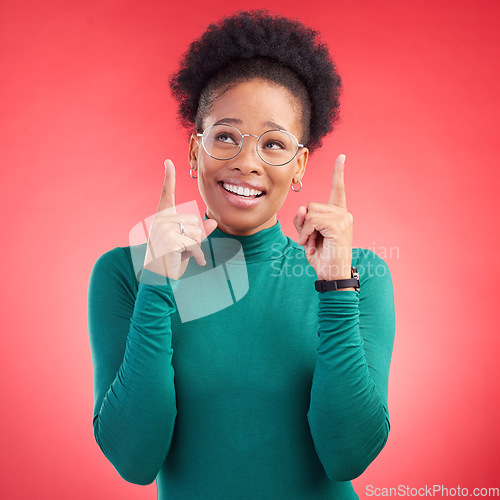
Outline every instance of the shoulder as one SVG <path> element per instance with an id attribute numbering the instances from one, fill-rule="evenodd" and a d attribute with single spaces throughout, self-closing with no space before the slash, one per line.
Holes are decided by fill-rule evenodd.
<path id="1" fill-rule="evenodd" d="M 95 261 L 91 272 L 90 281 L 93 284 L 105 282 L 120 282 L 137 283 L 137 275 L 141 268 L 144 261 L 145 249 L 145 244 L 141 245 L 120 247 L 118 246 L 101 254 Z"/>
<path id="2" fill-rule="evenodd" d="M 388 265 L 385 260 L 371 249 L 361 248 L 352 248 L 352 263 L 353 267 L 356 267 L 360 275 L 360 280 L 363 276 L 366 280 L 371 277 L 383 277 L 385 276 L 390 278 L 390 270 Z"/>
<path id="3" fill-rule="evenodd" d="M 92 274 L 103 275 L 101 274 L 111 275 L 126 266 L 128 262 L 127 253 L 129 253 L 129 247 L 116 247 L 105 252 L 98 257 L 95 262 L 92 269 Z"/>
<path id="4" fill-rule="evenodd" d="M 380 310 L 393 310 L 394 304 L 394 295 L 393 284 L 390 270 L 386 260 L 370 249 L 360 248 L 353 248 L 353 261 L 352 265 L 358 270 L 360 281 L 360 298 L 365 303 L 365 307 L 369 303 Z"/>

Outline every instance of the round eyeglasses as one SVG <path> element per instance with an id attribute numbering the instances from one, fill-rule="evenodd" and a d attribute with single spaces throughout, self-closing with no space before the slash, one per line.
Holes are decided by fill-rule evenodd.
<path id="1" fill-rule="evenodd" d="M 305 147 L 299 143 L 295 136 L 289 132 L 284 130 L 269 130 L 258 136 L 250 134 L 242 134 L 236 127 L 226 124 L 217 124 L 207 128 L 203 133 L 197 133 L 197 136 L 202 137 L 202 145 L 207 154 L 213 158 L 219 160 L 228 160 L 237 156 L 242 149 L 244 137 L 253 137 L 257 139 L 256 150 L 259 156 L 265 163 L 275 166 L 281 166 L 286 164 L 293 160 L 297 154 L 299 148 Z"/>

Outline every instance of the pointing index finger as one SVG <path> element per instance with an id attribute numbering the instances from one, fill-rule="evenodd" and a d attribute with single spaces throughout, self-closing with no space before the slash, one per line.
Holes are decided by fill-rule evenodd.
<path id="1" fill-rule="evenodd" d="M 344 173 L 345 155 L 341 154 L 336 158 L 332 182 L 332 186 L 328 204 L 334 205 L 347 210 L 344 180 Z"/>
<path id="2" fill-rule="evenodd" d="M 165 169 L 165 176 L 160 199 L 157 212 L 159 212 L 168 209 L 174 209 L 173 211 L 175 212 L 175 168 L 173 162 L 168 159 L 164 161 Z"/>

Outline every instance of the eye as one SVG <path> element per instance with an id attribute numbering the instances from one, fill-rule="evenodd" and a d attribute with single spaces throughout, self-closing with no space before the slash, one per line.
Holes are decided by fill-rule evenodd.
<path id="1" fill-rule="evenodd" d="M 274 150 L 282 150 L 286 149 L 286 146 L 280 141 L 273 139 L 269 139 L 262 145 L 263 149 Z"/>
<path id="2" fill-rule="evenodd" d="M 222 132 L 217 134 L 215 138 L 217 142 L 218 142 L 230 145 L 238 145 L 238 141 L 236 140 L 232 134 L 226 132 Z"/>

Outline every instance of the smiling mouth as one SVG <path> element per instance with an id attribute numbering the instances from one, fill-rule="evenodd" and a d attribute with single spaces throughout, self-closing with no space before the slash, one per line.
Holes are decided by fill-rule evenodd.
<path id="1" fill-rule="evenodd" d="M 225 190 L 230 193 L 235 194 L 244 198 L 257 198 L 265 194 L 265 192 L 254 189 L 246 187 L 233 185 L 228 183 L 223 182 L 222 185 Z"/>

